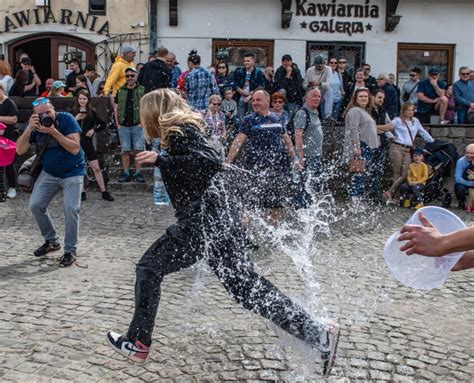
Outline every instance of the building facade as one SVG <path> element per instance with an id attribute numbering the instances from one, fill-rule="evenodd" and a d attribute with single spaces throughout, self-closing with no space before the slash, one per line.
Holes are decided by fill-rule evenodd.
<path id="1" fill-rule="evenodd" d="M 241 64 L 245 51 L 255 52 L 258 66 L 279 66 L 282 55 L 288 53 L 304 71 L 316 55 L 321 54 L 327 57 L 346 57 L 352 70 L 365 62 L 371 63 L 374 74 L 381 71 L 395 73 L 400 86 L 407 79 L 410 68 L 418 65 L 426 74 L 430 66 L 439 66 L 443 76 L 449 83 L 457 79 L 457 67 L 463 65 L 474 66 L 474 0 L 285 0 L 139 0 L 133 1 L 79 0 L 6 0 L 7 6 L 0 9 L 0 53 L 13 65 L 24 50 L 29 53 L 37 70 L 43 77 L 63 78 L 68 58 L 77 55 L 84 62 L 97 64 L 100 73 L 106 71 L 125 42 L 135 44 L 140 50 L 135 62 L 146 61 L 150 52 L 162 44 L 175 53 L 182 68 L 186 68 L 186 57 L 193 48 L 197 50 L 206 66 L 225 59 L 232 68 Z"/>

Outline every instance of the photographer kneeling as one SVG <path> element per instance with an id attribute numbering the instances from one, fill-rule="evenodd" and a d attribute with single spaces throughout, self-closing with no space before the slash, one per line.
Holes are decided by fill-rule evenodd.
<path id="1" fill-rule="evenodd" d="M 21 155 L 28 151 L 30 143 L 35 143 L 37 154 L 48 139 L 47 145 L 41 157 L 42 170 L 34 185 L 29 205 L 46 242 L 34 252 L 34 256 L 42 256 L 52 251 L 60 249 L 59 239 L 51 216 L 48 210 L 48 205 L 57 192 L 62 188 L 65 219 L 65 252 L 59 261 L 60 265 L 66 267 L 71 265 L 75 262 L 79 224 L 79 215 L 85 163 L 83 153 L 80 146 L 80 136 L 81 130 L 76 120 L 71 114 L 63 112 L 56 112 L 53 106 L 48 98 L 39 98 L 33 101 L 33 113 L 29 120 L 27 128 L 17 142 L 17 153 Z"/>

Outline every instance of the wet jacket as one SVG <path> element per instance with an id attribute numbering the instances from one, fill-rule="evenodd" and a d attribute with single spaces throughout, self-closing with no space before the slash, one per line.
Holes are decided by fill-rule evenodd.
<path id="1" fill-rule="evenodd" d="M 167 66 L 164 61 L 157 59 L 152 61 L 145 64 L 140 73 L 138 77 L 138 82 L 144 86 L 146 92 L 161 88 L 168 88 L 171 86 L 172 74 L 171 70 Z"/>
<path id="2" fill-rule="evenodd" d="M 177 133 L 173 134 L 169 139 L 169 145 L 165 152 L 159 155 L 154 165 L 160 168 L 163 181 L 178 218 L 186 213 L 190 206 L 199 201 L 201 196 L 207 191 L 212 179 L 217 172 L 223 168 L 223 162 L 221 156 L 210 144 L 201 132 L 193 126 L 187 125 L 182 128 L 183 134 Z"/>

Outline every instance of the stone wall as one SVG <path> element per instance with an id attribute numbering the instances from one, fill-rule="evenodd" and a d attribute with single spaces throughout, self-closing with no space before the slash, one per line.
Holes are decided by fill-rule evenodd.
<path id="1" fill-rule="evenodd" d="M 464 126 L 460 125 L 428 125 L 424 127 L 430 132 L 430 133 L 434 139 L 447 142 L 453 143 L 456 147 L 457 150 L 460 155 L 464 155 L 465 147 L 469 144 L 474 143 L 474 125 L 468 125 Z"/>

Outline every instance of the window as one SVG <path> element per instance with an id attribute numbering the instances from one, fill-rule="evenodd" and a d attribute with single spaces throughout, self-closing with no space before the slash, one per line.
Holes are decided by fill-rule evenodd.
<path id="1" fill-rule="evenodd" d="M 421 78 L 424 79 L 428 77 L 428 72 L 430 68 L 435 67 L 439 68 L 441 72 L 441 79 L 451 84 L 453 78 L 453 67 L 454 45 L 422 44 L 404 44 L 400 43 L 398 47 L 397 78 L 399 87 L 402 87 L 405 82 L 409 79 L 410 70 L 417 66 L 422 71 Z"/>
<path id="2" fill-rule="evenodd" d="M 363 63 L 365 55 L 365 43 L 337 42 L 307 42 L 307 54 L 306 69 L 313 65 L 314 58 L 319 55 L 323 57 L 327 60 L 330 58 L 334 57 L 338 59 L 343 58 L 347 59 L 347 65 L 346 70 L 353 75 L 354 70 L 360 67 Z"/>
<path id="3" fill-rule="evenodd" d="M 243 62 L 244 54 L 250 52 L 255 54 L 256 60 L 256 67 L 263 68 L 273 65 L 273 53 L 274 43 L 270 40 L 240 40 L 225 39 L 221 40 L 213 40 L 213 54 L 212 61 L 214 64 L 220 61 L 224 61 L 228 63 L 230 71 L 234 70 L 238 67 L 243 67 Z"/>
<path id="4" fill-rule="evenodd" d="M 89 14 L 94 15 L 106 15 L 106 0 L 89 0 Z"/>

